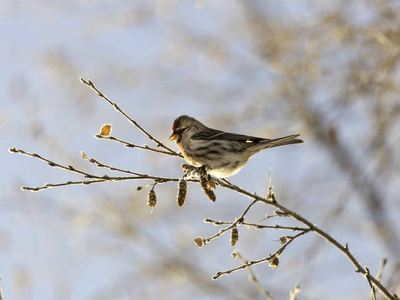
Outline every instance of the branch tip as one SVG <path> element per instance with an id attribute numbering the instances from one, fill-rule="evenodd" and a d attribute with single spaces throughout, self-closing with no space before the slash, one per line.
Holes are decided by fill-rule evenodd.
<path id="1" fill-rule="evenodd" d="M 13 148 L 9 148 L 8 151 L 11 153 L 18 153 L 18 151 L 15 146 Z"/>

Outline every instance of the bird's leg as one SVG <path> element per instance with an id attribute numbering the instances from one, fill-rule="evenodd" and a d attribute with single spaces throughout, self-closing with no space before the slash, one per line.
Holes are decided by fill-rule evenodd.
<path id="1" fill-rule="evenodd" d="M 182 166 L 181 166 L 184 172 L 184 174 L 183 178 L 187 180 L 192 178 L 197 175 L 197 176 L 201 177 L 202 176 L 209 176 L 206 171 L 205 166 L 200 167 L 196 167 L 188 164 L 182 164 Z"/>
<path id="2" fill-rule="evenodd" d="M 201 176 L 207 176 L 207 179 L 211 178 L 210 177 L 209 173 L 208 175 L 207 173 L 205 165 L 202 166 L 198 168 L 198 172 L 201 178 Z"/>
<path id="3" fill-rule="evenodd" d="M 187 164 L 182 164 L 182 166 L 181 166 L 184 171 L 184 179 L 189 179 L 193 178 L 193 176 L 197 175 L 200 177 L 206 177 L 208 181 L 209 180 L 211 179 L 211 176 L 207 173 L 206 168 L 206 166 L 197 167 Z"/>
<path id="4" fill-rule="evenodd" d="M 193 178 L 194 174 L 195 173 L 197 168 L 191 165 L 187 164 L 182 164 L 181 166 L 184 172 L 183 179 L 188 180 Z"/>

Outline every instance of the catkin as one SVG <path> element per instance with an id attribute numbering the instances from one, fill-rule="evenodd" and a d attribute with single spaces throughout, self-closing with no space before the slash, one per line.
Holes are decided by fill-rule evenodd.
<path id="1" fill-rule="evenodd" d="M 213 191 L 209 188 L 208 183 L 209 181 L 206 174 L 200 176 L 200 182 L 201 188 L 202 188 L 204 192 L 211 201 L 214 202 L 216 201 L 216 197 Z"/>
<path id="2" fill-rule="evenodd" d="M 178 184 L 177 201 L 178 206 L 181 207 L 185 204 L 187 192 L 187 184 L 186 180 L 182 179 L 180 179 Z"/>
<path id="3" fill-rule="evenodd" d="M 239 234 L 238 229 L 235 227 L 232 228 L 230 239 L 231 245 L 232 246 L 236 246 L 234 245 L 238 242 Z"/>
<path id="4" fill-rule="evenodd" d="M 214 191 L 216 187 L 214 182 L 211 177 L 210 177 L 207 182 L 207 186 L 209 190 L 210 188 L 210 190 Z"/>
<path id="5" fill-rule="evenodd" d="M 157 204 L 157 196 L 154 190 L 155 189 L 151 189 L 148 194 L 148 206 L 152 208 L 154 208 Z"/>

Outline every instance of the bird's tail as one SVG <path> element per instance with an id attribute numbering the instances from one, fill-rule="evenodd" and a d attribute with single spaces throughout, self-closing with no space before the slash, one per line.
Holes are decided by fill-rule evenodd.
<path id="1" fill-rule="evenodd" d="M 303 143 L 303 140 L 296 138 L 301 134 L 294 134 L 296 135 L 292 135 L 280 138 L 267 140 L 264 142 L 268 148 L 272 148 L 280 146 L 295 144 Z"/>

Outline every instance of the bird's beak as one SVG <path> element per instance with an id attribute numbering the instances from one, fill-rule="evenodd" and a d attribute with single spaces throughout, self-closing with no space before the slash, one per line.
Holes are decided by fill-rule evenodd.
<path id="1" fill-rule="evenodd" d="M 178 140 L 179 139 L 179 135 L 178 134 L 173 132 L 171 136 L 168 138 L 171 140 Z"/>

